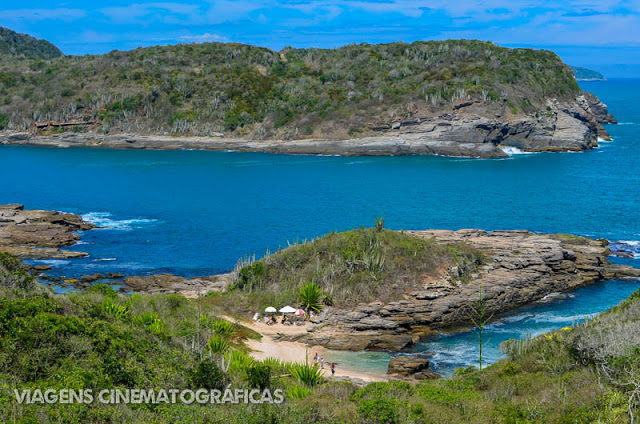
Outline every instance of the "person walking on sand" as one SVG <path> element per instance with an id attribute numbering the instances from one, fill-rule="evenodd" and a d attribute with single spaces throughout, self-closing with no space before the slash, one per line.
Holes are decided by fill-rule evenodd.
<path id="1" fill-rule="evenodd" d="M 332 377 L 335 376 L 335 368 L 336 364 L 334 363 L 332 363 L 330 369 L 331 369 L 331 373 Z"/>
<path id="2" fill-rule="evenodd" d="M 324 366 L 324 357 L 320 357 L 321 367 L 323 370 Z"/>
<path id="3" fill-rule="evenodd" d="M 316 352 L 313 358 L 313 364 L 315 367 L 318 363 L 318 356 L 317 352 Z"/>

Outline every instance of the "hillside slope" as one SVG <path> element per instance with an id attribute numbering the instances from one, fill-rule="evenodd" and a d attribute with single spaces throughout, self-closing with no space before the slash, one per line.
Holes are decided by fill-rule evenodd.
<path id="1" fill-rule="evenodd" d="M 351 144 L 323 150 L 326 144 L 294 147 L 287 153 L 376 154 L 437 154 L 491 157 L 505 154 L 495 147 L 502 144 L 529 150 L 584 150 L 597 145 L 597 136 L 607 137 L 589 103 L 583 99 L 572 72 L 552 51 L 502 48 L 487 42 L 463 40 L 351 45 L 336 49 L 285 49 L 279 52 L 259 47 L 230 43 L 208 43 L 145 48 L 96 56 L 66 57 L 48 61 L 18 58 L 4 61 L 0 70 L 0 127 L 20 132 L 29 129 L 41 135 L 54 135 L 62 132 L 112 134 L 127 133 L 155 135 L 223 137 L 250 140 L 334 140 L 369 139 L 367 145 L 350 149 Z M 168 143 L 156 142 L 148 148 L 165 148 Z M 276 151 L 281 147 L 259 147 L 255 150 Z M 240 146 L 238 150 L 253 150 L 252 146 Z M 204 148 L 229 149 L 213 145 Z"/>
<path id="2" fill-rule="evenodd" d="M 40 40 L 26 34 L 20 34 L 6 28 L 0 27 L 0 54 L 5 55 L 20 56 L 44 59 L 51 59 L 63 56 L 63 53 L 53 44 L 45 40 Z"/>

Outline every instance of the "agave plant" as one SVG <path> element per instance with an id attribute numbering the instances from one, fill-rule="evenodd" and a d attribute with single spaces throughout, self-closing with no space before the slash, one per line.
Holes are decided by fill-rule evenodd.
<path id="1" fill-rule="evenodd" d="M 255 361 L 251 356 L 243 352 L 236 350 L 231 350 L 230 353 L 229 363 L 230 361 L 229 369 L 232 371 L 245 371 L 253 365 Z"/>
<path id="2" fill-rule="evenodd" d="M 155 312 L 145 312 L 138 315 L 135 315 L 133 319 L 136 323 L 148 326 L 152 325 L 154 323 L 159 320 L 159 315 Z"/>
<path id="3" fill-rule="evenodd" d="M 220 319 L 221 320 L 216 320 L 211 323 L 211 329 L 215 334 L 226 338 L 230 338 L 235 332 L 233 324 L 226 320 Z"/>
<path id="4" fill-rule="evenodd" d="M 116 318 L 120 319 L 124 317 L 129 313 L 129 309 L 127 305 L 123 305 L 118 303 L 111 299 L 106 299 L 103 304 L 103 310 L 108 314 Z"/>
<path id="5" fill-rule="evenodd" d="M 312 387 L 321 383 L 323 379 L 322 372 L 320 368 L 317 364 L 313 365 L 314 364 L 304 363 L 292 363 L 290 366 L 290 372 L 293 377 L 297 379 L 300 383 L 309 387 Z"/>
<path id="6" fill-rule="evenodd" d="M 322 307 L 321 299 L 323 298 L 323 293 L 321 288 L 317 284 L 310 282 L 300 288 L 298 296 L 302 304 L 302 306 L 307 312 L 307 320 L 309 317 L 309 312 L 312 311 L 319 312 Z"/>
<path id="7" fill-rule="evenodd" d="M 224 353 L 229 347 L 229 343 L 227 339 L 219 335 L 215 335 L 209 339 L 207 343 L 207 347 L 211 354 L 217 354 Z"/>
<path id="8" fill-rule="evenodd" d="M 272 371 L 283 371 L 287 370 L 287 365 L 285 362 L 278 358 L 270 357 L 268 357 L 263 360 L 262 361 L 263 364 L 268 366 L 270 367 Z"/>

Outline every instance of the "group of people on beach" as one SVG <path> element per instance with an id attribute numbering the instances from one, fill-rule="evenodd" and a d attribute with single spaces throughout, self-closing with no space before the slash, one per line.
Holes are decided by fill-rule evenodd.
<path id="1" fill-rule="evenodd" d="M 321 369 L 324 369 L 324 357 L 318 355 L 317 351 L 313 358 L 313 363 L 316 367 L 319 363 Z M 335 363 L 330 363 L 330 368 L 332 376 L 336 375 L 335 374 L 335 368 L 337 364 Z"/>

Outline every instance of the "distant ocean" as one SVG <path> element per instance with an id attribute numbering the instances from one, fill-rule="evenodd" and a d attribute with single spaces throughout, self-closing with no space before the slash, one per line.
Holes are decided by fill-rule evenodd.
<path id="1" fill-rule="evenodd" d="M 57 272 L 72 275 L 114 270 L 129 275 L 165 272 L 186 276 L 207 275 L 230 270 L 242 255 L 263 253 L 293 241 L 313 238 L 331 231 L 373 225 L 375 216 L 385 214 L 387 227 L 394 229 L 460 228 L 525 229 L 542 232 L 563 232 L 617 241 L 640 256 L 640 113 L 637 103 L 640 98 L 640 80 L 617 80 L 582 83 L 583 88 L 601 97 L 621 124 L 607 127 L 614 141 L 602 143 L 600 148 L 582 153 L 514 154 L 507 159 L 486 160 L 434 157 L 325 157 L 194 151 L 133 151 L 80 148 L 65 149 L 9 146 L 0 146 L 0 203 L 23 203 L 28 208 L 53 209 L 81 214 L 88 220 L 106 228 L 83 233 L 82 243 L 71 249 L 90 252 L 89 258 L 54 262 Z M 508 335 L 542 331 L 565 325 L 569 317 L 596 312 L 623 299 L 639 284 L 635 282 L 610 282 L 582 290 L 573 297 L 550 302 L 532 316 L 526 311 L 494 326 L 489 354 L 497 358 L 497 341 Z M 421 348 L 440 352 L 435 364 L 444 368 L 472 363 L 472 341 L 458 334 Z M 623 261 L 640 267 L 636 258 Z"/>

